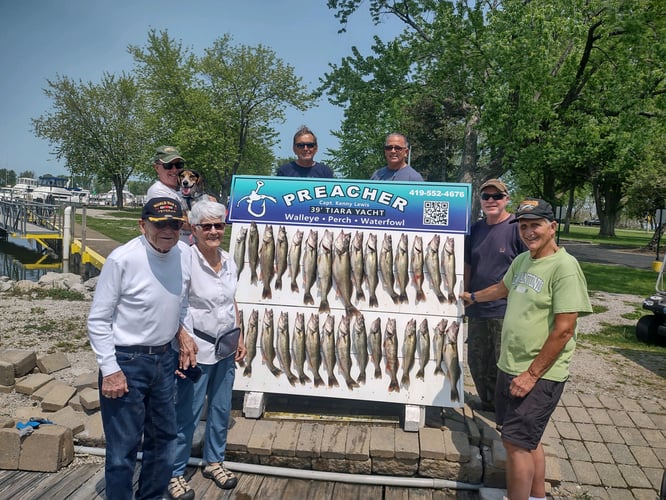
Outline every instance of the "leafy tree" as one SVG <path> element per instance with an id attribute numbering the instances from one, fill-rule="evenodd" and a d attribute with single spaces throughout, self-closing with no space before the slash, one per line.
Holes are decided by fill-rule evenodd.
<path id="1" fill-rule="evenodd" d="M 53 80 L 47 80 L 47 87 L 44 91 L 45 95 L 52 100 L 52 111 L 32 120 L 33 129 L 37 136 L 46 139 L 53 145 L 56 158 L 65 160 L 67 167 L 72 174 L 94 174 L 98 179 L 111 181 L 116 190 L 119 208 L 122 208 L 122 191 L 127 181 L 133 174 L 137 165 L 145 161 L 146 136 L 143 118 L 144 104 L 140 90 L 131 76 L 124 74 L 117 76 L 105 73 L 100 84 L 76 82 L 69 78 L 59 76 Z"/>
<path id="2" fill-rule="evenodd" d="M 405 30 L 395 41 L 372 46 L 373 55 L 364 57 L 355 50 L 327 75 L 322 86 L 334 103 L 348 105 L 341 135 L 346 136 L 349 131 L 379 135 L 371 126 L 388 118 L 419 145 L 417 158 L 428 164 L 419 166 L 429 180 L 437 180 L 438 171 L 448 179 L 478 184 L 486 178 L 510 172 L 519 189 L 558 204 L 571 200 L 577 187 L 590 183 L 602 222 L 600 233 L 613 236 L 615 220 L 627 199 L 624 187 L 648 150 L 643 132 L 649 121 L 663 120 L 665 5 L 657 0 L 558 0 L 550 2 L 488 1 L 370 0 L 368 9 L 377 24 L 390 15 L 404 22 Z M 328 0 L 328 5 L 343 25 L 364 2 L 360 0 Z M 341 143 L 346 150 L 337 152 L 349 170 L 371 156 L 352 146 L 357 137 Z M 386 97 L 384 109 L 378 105 Z"/>
<path id="3" fill-rule="evenodd" d="M 274 158 L 271 150 L 277 133 L 271 125 L 283 121 L 286 108 L 292 106 L 303 111 L 312 104 L 313 98 L 295 75 L 293 68 L 279 59 L 273 51 L 265 47 L 234 46 L 229 35 L 221 36 L 200 58 L 183 48 L 182 44 L 171 39 L 166 31 L 159 32 L 149 31 L 147 47 L 129 47 L 135 59 L 140 82 L 147 92 L 150 112 L 153 117 L 154 142 L 176 144 L 190 164 L 203 173 L 211 189 L 225 200 L 232 175 L 237 173 L 256 174 L 269 174 Z"/>

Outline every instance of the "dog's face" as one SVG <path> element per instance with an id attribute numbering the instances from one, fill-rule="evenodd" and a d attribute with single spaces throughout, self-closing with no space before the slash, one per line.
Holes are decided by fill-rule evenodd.
<path id="1" fill-rule="evenodd" d="M 190 169 L 183 169 L 179 175 L 179 181 L 180 191 L 183 196 L 195 198 L 203 194 L 203 180 L 201 175 L 197 172 Z"/>

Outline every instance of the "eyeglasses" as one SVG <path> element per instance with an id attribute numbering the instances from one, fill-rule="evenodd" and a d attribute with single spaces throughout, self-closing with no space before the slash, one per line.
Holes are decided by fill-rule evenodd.
<path id="1" fill-rule="evenodd" d="M 308 148 L 312 149 L 316 147 L 318 143 L 314 142 L 310 142 L 306 143 L 299 142 L 294 144 L 298 149 L 303 149 L 307 147 Z"/>
<path id="2" fill-rule="evenodd" d="M 220 231 L 224 229 L 226 224 L 222 223 L 206 223 L 204 224 L 195 224 L 205 232 L 211 231 L 212 228 L 215 228 L 216 231 Z"/>
<path id="3" fill-rule="evenodd" d="M 162 163 L 161 162 L 162 167 L 166 170 L 170 170 L 175 167 L 177 169 L 184 169 L 185 165 L 185 162 L 181 161 L 180 162 Z"/>
<path id="4" fill-rule="evenodd" d="M 165 220 L 161 221 L 151 222 L 156 228 L 161 230 L 167 228 L 173 230 L 180 230 L 183 224 L 183 221 L 173 220 Z"/>
<path id="5" fill-rule="evenodd" d="M 393 151 L 400 152 L 407 149 L 408 148 L 397 145 L 385 145 L 384 148 L 385 151 Z"/>
<path id="6" fill-rule="evenodd" d="M 503 199 L 506 195 L 507 194 L 501 193 L 492 193 L 494 194 L 486 193 L 482 193 L 481 195 L 481 199 L 485 201 L 486 201 L 492 198 L 494 200 L 498 201 Z"/>

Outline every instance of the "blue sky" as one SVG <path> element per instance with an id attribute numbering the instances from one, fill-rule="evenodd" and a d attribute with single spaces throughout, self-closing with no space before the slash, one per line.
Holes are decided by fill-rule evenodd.
<path id="1" fill-rule="evenodd" d="M 57 75 L 98 83 L 104 71 L 116 73 L 132 70 L 133 62 L 126 49 L 128 45 L 145 46 L 149 29 L 164 30 L 199 55 L 225 32 L 233 35 L 233 43 L 254 46 L 261 44 L 272 48 L 281 59 L 288 63 L 310 88 L 316 87 L 330 62 L 336 64 L 356 45 L 365 54 L 369 54 L 373 34 L 385 39 L 395 36 L 398 26 L 372 25 L 366 10 L 356 13 L 351 19 L 346 33 L 338 34 L 339 24 L 324 0 L 12 0 L 0 0 L 0 18 L 3 22 L 0 32 L 0 66 L 4 69 L 0 84 L 0 168 L 14 169 L 17 173 L 30 169 L 37 174 L 68 174 L 66 167 L 55 160 L 48 142 L 35 137 L 31 130 L 31 120 L 49 111 L 51 102 L 43 94 L 47 79 L 55 79 Z M 291 155 L 291 138 L 301 123 L 310 126 L 318 136 L 320 145 L 318 159 L 324 159 L 325 149 L 338 146 L 328 131 L 339 129 L 343 111 L 322 100 L 316 107 L 304 113 L 289 110 L 285 124 L 277 127 L 281 137 L 274 153 L 282 158 Z M 154 145 L 146 144 L 148 158 Z"/>

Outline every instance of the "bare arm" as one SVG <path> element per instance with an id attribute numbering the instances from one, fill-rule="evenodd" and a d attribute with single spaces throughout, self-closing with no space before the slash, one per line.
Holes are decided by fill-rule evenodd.
<path id="1" fill-rule="evenodd" d="M 191 366 L 196 366 L 196 355 L 198 351 L 198 348 L 193 338 L 182 325 L 180 325 L 176 336 L 179 344 L 179 369 L 186 369 Z"/>
<path id="2" fill-rule="evenodd" d="M 497 283 L 479 291 L 471 292 L 462 292 L 461 297 L 465 302 L 469 304 L 477 302 L 487 302 L 496 300 L 507 297 L 509 291 L 502 280 Z M 474 292 L 474 300 L 470 297 Z"/>
<path id="3" fill-rule="evenodd" d="M 574 334 L 578 313 L 575 312 L 571 313 L 560 313 L 555 315 L 554 326 L 539 353 L 532 362 L 528 370 L 515 377 L 512 382 L 510 388 L 510 393 L 516 397 L 523 397 L 532 390 L 538 379 L 551 367 Z"/>

